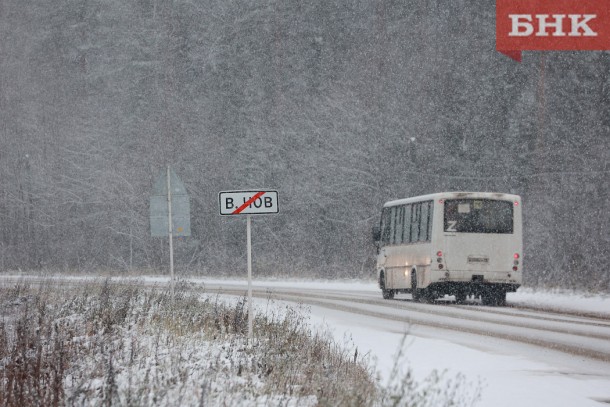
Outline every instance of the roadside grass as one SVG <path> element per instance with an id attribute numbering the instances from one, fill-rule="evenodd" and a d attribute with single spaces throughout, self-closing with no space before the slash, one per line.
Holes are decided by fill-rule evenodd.
<path id="1" fill-rule="evenodd" d="M 177 285 L 173 304 L 167 290 L 145 288 L 137 283 L 118 285 L 105 281 L 93 284 L 65 286 L 49 283 L 34 287 L 24 283 L 0 290 L 0 310 L 3 317 L 0 323 L 0 406 L 115 405 L 306 405 L 372 405 L 377 396 L 377 388 L 366 360 L 358 360 L 332 341 L 330 337 L 308 329 L 297 310 L 256 315 L 254 320 L 256 336 L 250 344 L 247 340 L 247 312 L 242 298 L 235 304 L 227 304 L 185 284 Z"/>
<path id="2" fill-rule="evenodd" d="M 146 287 L 136 280 L 116 284 L 101 280 L 82 284 L 69 284 L 50 281 L 37 285 L 21 282 L 0 291 L 0 406 L 251 406 L 445 406 L 473 405 L 476 399 L 463 398 L 460 390 L 469 386 L 462 377 L 441 381 L 442 375 L 436 373 L 423 383 L 415 383 L 402 353 L 398 354 L 390 382 L 381 387 L 367 357 L 359 356 L 357 351 L 337 344 L 330 334 L 312 329 L 307 322 L 307 310 L 302 307 L 271 308 L 254 316 L 254 339 L 247 340 L 247 313 L 244 297 L 230 304 L 217 296 L 206 293 L 202 287 L 184 282 L 177 283 L 173 302 L 167 289 Z"/>

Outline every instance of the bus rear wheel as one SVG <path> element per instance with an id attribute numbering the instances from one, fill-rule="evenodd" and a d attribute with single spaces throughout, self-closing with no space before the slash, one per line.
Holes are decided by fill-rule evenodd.
<path id="1" fill-rule="evenodd" d="M 380 286 L 382 291 L 382 295 L 383 299 L 393 299 L 394 297 L 394 291 L 389 289 L 386 289 L 385 284 L 385 277 L 383 273 L 382 273 L 380 277 Z"/>
<path id="2" fill-rule="evenodd" d="M 434 301 L 434 293 L 430 289 L 424 288 L 417 288 L 417 273 L 414 269 L 411 274 L 411 289 L 412 297 L 413 301 L 417 302 L 421 302 L 428 303 Z"/>

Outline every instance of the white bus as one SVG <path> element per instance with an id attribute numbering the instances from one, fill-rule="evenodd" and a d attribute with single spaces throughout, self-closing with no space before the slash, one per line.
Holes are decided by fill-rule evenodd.
<path id="1" fill-rule="evenodd" d="M 383 207 L 380 226 L 374 228 L 373 233 L 378 249 L 376 266 L 379 286 L 385 299 L 392 299 L 396 293 L 411 293 L 414 300 L 428 302 L 445 295 L 454 295 L 457 303 L 463 303 L 469 296 L 480 297 L 484 305 L 505 305 L 507 292 L 515 292 L 522 282 L 522 217 L 520 196 L 500 193 L 478 192 L 446 192 L 387 202 Z"/>

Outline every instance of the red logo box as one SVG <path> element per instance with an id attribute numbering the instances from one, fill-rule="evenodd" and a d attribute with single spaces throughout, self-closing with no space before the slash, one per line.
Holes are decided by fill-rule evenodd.
<path id="1" fill-rule="evenodd" d="M 521 51 L 526 50 L 610 50 L 610 0 L 496 0 L 496 49 L 516 60 L 521 61 Z"/>

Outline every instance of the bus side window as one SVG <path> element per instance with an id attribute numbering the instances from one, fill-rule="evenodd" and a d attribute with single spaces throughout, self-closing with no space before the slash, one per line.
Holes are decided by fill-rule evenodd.
<path id="1" fill-rule="evenodd" d="M 396 211 L 395 230 L 393 243 L 396 244 L 401 244 L 403 239 L 402 238 L 403 225 L 404 215 L 404 207 L 402 206 L 400 207 L 396 207 Z"/>
<path id="2" fill-rule="evenodd" d="M 419 241 L 425 242 L 429 240 L 428 229 L 429 207 L 429 202 L 424 202 L 421 204 L 420 229 Z"/>
<path id="3" fill-rule="evenodd" d="M 415 203 L 417 204 L 412 204 L 411 231 L 411 242 L 417 242 L 419 239 L 419 229 L 421 205 L 420 203 Z"/>
<path id="4" fill-rule="evenodd" d="M 428 228 L 428 241 L 431 241 L 432 235 L 433 215 L 434 203 L 433 201 L 429 201 L 428 203 L 429 207 Z"/>
<path id="5" fill-rule="evenodd" d="M 396 207 L 391 207 L 390 216 L 390 224 L 389 241 L 389 245 L 394 244 L 394 239 L 396 223 Z"/>
<path id="6" fill-rule="evenodd" d="M 407 204 L 409 205 L 405 205 L 405 210 L 403 220 L 404 218 L 403 226 L 404 224 L 403 231 L 403 243 L 410 243 L 411 241 L 411 210 L 412 204 Z"/>
<path id="7" fill-rule="evenodd" d="M 391 216 L 390 208 L 384 208 L 382 212 L 381 227 L 381 245 L 383 246 L 388 244 L 389 243 L 390 233 L 390 214 Z"/>

